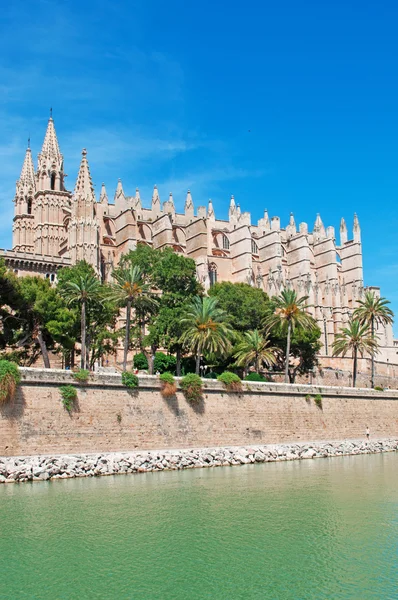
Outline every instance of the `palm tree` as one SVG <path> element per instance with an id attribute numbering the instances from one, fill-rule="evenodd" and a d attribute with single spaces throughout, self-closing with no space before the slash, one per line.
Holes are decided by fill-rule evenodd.
<path id="1" fill-rule="evenodd" d="M 231 339 L 233 331 L 228 323 L 226 323 L 226 313 L 222 309 L 218 308 L 218 298 L 214 297 L 195 297 L 187 309 L 185 318 L 181 319 L 181 323 L 186 326 L 186 330 L 182 334 L 180 341 L 188 347 L 196 356 L 196 374 L 199 374 L 200 361 L 201 355 L 205 352 L 217 354 L 227 354 L 231 347 Z"/>
<path id="2" fill-rule="evenodd" d="M 289 365 L 290 353 L 291 335 L 296 327 L 311 329 L 316 328 L 316 323 L 312 316 L 307 311 L 309 307 L 306 303 L 309 297 L 305 296 L 298 298 L 296 291 L 289 289 L 284 289 L 279 296 L 272 299 L 275 306 L 275 311 L 264 319 L 264 323 L 267 329 L 275 327 L 281 328 L 282 332 L 287 332 L 286 354 L 285 373 L 285 383 L 289 383 Z"/>
<path id="3" fill-rule="evenodd" d="M 375 325 L 383 325 L 392 324 L 394 315 L 391 309 L 387 305 L 391 303 L 383 297 L 377 297 L 371 290 L 366 290 L 364 300 L 358 300 L 359 306 L 355 309 L 353 314 L 354 318 L 358 319 L 361 324 L 367 325 L 370 327 L 372 339 L 375 339 Z M 375 370 L 375 363 L 374 352 L 371 356 L 371 387 L 374 388 Z"/>
<path id="4" fill-rule="evenodd" d="M 129 265 L 113 271 L 112 276 L 117 283 L 112 284 L 109 293 L 109 297 L 120 305 L 126 307 L 126 324 L 124 346 L 123 371 L 126 371 L 128 352 L 130 344 L 130 334 L 131 314 L 132 308 L 137 309 L 149 309 L 157 304 L 157 300 L 151 295 L 151 287 L 149 283 L 145 282 L 141 271 L 138 266 Z"/>
<path id="5" fill-rule="evenodd" d="M 361 324 L 358 319 L 354 319 L 348 323 L 347 327 L 341 329 L 339 333 L 336 334 L 334 343 L 333 344 L 333 355 L 335 356 L 342 355 L 343 357 L 350 351 L 352 351 L 353 365 L 353 387 L 356 387 L 358 352 L 362 355 L 366 352 L 373 355 L 378 351 L 378 346 L 377 342 L 372 335 L 368 325 L 366 324 Z"/>
<path id="6" fill-rule="evenodd" d="M 86 347 L 86 326 L 87 308 L 88 304 L 101 301 L 102 295 L 102 287 L 100 282 L 95 275 L 88 274 L 83 274 L 75 281 L 65 281 L 61 294 L 69 305 L 78 305 L 81 309 L 81 368 L 85 369 L 87 364 Z"/>
<path id="7" fill-rule="evenodd" d="M 270 342 L 267 336 L 263 336 L 258 330 L 244 332 L 244 338 L 236 347 L 235 357 L 237 366 L 243 366 L 245 369 L 253 363 L 258 374 L 264 362 L 268 367 L 276 363 L 276 358 L 275 354 L 279 350 L 275 347 L 270 347 Z"/>

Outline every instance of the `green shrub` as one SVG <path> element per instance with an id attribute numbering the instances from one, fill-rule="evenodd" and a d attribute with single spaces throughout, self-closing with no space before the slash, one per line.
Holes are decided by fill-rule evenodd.
<path id="1" fill-rule="evenodd" d="M 64 385 L 59 388 L 61 394 L 61 398 L 64 408 L 70 413 L 72 410 L 75 402 L 77 398 L 77 393 L 76 388 L 72 385 Z"/>
<path id="2" fill-rule="evenodd" d="M 161 381 L 165 383 L 174 384 L 175 382 L 174 376 L 169 372 L 164 372 L 166 373 L 161 374 L 159 378 L 160 380 Z"/>
<path id="3" fill-rule="evenodd" d="M 201 378 L 197 375 L 193 373 L 188 373 L 190 374 L 185 375 L 180 382 L 180 386 L 186 399 L 191 402 L 196 402 L 201 400 L 203 391 L 202 383 Z"/>
<path id="4" fill-rule="evenodd" d="M 316 394 L 314 397 L 314 401 L 317 407 L 321 409 L 322 409 L 322 398 L 321 394 Z"/>
<path id="5" fill-rule="evenodd" d="M 228 371 L 225 372 L 218 376 L 217 379 L 224 384 L 227 390 L 231 392 L 238 392 L 242 391 L 242 384 L 241 380 L 237 374 Z"/>
<path id="6" fill-rule="evenodd" d="M 214 372 L 211 371 L 205 375 L 204 374 L 204 378 L 208 379 L 212 379 L 216 380 L 218 376 L 218 374 Z"/>
<path id="7" fill-rule="evenodd" d="M 148 362 L 146 357 L 144 353 L 140 352 L 134 356 L 133 363 L 134 368 L 138 369 L 139 370 L 147 370 L 148 368 Z"/>
<path id="8" fill-rule="evenodd" d="M 17 386 L 20 382 L 21 378 L 18 366 L 16 363 L 10 361 L 4 360 L 0 360 L 0 405 L 12 400 L 15 394 Z"/>
<path id="9" fill-rule="evenodd" d="M 312 398 L 313 397 L 309 394 L 307 394 L 305 397 L 305 398 L 308 404 L 311 400 Z"/>
<path id="10" fill-rule="evenodd" d="M 251 372 L 251 373 L 247 375 L 244 379 L 245 381 L 262 382 L 267 382 L 267 379 L 263 376 L 255 372 Z"/>
<path id="11" fill-rule="evenodd" d="M 174 396 L 177 388 L 175 382 L 174 376 L 170 372 L 166 372 L 161 374 L 159 378 L 161 382 L 161 393 L 164 398 L 166 398 Z"/>
<path id="12" fill-rule="evenodd" d="M 134 389 L 138 388 L 139 382 L 138 378 L 135 374 L 126 371 L 122 373 L 122 381 L 123 385 L 130 389 Z"/>
<path id="13" fill-rule="evenodd" d="M 153 371 L 154 373 L 158 372 L 161 373 L 173 371 L 174 373 L 176 366 L 176 357 L 172 355 L 168 355 L 160 351 L 155 353 L 155 357 L 153 367 Z"/>
<path id="14" fill-rule="evenodd" d="M 73 378 L 80 383 L 87 383 L 88 380 L 90 376 L 90 371 L 83 369 L 79 369 L 78 371 L 73 373 Z"/>
<path id="15" fill-rule="evenodd" d="M 379 391 L 384 391 L 384 387 L 380 386 L 374 386 L 374 390 Z"/>

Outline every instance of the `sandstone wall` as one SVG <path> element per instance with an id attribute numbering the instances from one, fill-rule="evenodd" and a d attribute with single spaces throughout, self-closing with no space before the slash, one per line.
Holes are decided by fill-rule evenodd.
<path id="1" fill-rule="evenodd" d="M 23 380 L 13 404 L 3 407 L 0 412 L 0 456 L 58 453 L 91 452 L 219 446 L 231 446 L 317 440 L 363 438 L 366 425 L 370 427 L 372 437 L 396 437 L 398 433 L 398 391 L 374 392 L 370 390 L 296 385 L 248 383 L 241 395 L 227 393 L 218 382 L 205 380 L 204 401 L 196 405 L 190 405 L 179 391 L 175 398 L 166 401 L 162 398 L 157 377 L 141 377 L 139 392 L 133 393 L 122 387 L 119 375 L 96 375 L 89 384 L 78 388 L 78 408 L 69 416 L 60 401 L 59 384 L 72 382 L 71 374 L 67 371 L 23 369 Z M 322 410 L 305 396 L 322 394 Z"/>

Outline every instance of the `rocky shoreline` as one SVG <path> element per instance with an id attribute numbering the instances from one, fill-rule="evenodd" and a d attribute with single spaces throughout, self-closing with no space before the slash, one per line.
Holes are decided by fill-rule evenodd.
<path id="1" fill-rule="evenodd" d="M 41 481 L 79 477 L 87 477 L 196 468 L 205 468 L 225 466 L 237 466 L 247 464 L 332 457 L 398 451 L 398 440 L 388 439 L 386 440 L 298 443 L 271 445 L 260 445 L 240 447 L 224 447 L 197 449 L 129 452 L 13 457 L 0 457 L 0 483 L 16 483 L 32 481 Z"/>

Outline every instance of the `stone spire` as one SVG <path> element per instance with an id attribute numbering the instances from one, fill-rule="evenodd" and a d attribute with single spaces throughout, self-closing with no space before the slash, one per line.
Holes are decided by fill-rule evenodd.
<path id="1" fill-rule="evenodd" d="M 83 148 L 81 162 L 73 196 L 72 205 L 72 216 L 69 231 L 69 244 L 72 262 L 73 265 L 81 260 L 85 260 L 95 268 L 98 273 L 99 267 L 99 224 L 97 220 L 95 208 L 96 202 L 95 195 L 87 158 L 87 151 Z"/>
<path id="2" fill-rule="evenodd" d="M 164 212 L 169 214 L 170 215 L 175 216 L 175 207 L 172 192 L 170 192 L 168 200 L 165 203 L 164 201 L 163 208 Z"/>
<path id="3" fill-rule="evenodd" d="M 82 149 L 82 157 L 75 187 L 74 194 L 74 200 L 82 200 L 95 203 L 95 199 L 94 188 L 92 181 L 88 163 L 87 158 L 87 153 L 86 149 Z"/>
<path id="4" fill-rule="evenodd" d="M 229 211 L 229 218 L 231 221 L 231 217 L 235 217 L 236 215 L 236 209 L 235 200 L 233 195 L 231 195 Z"/>
<path id="5" fill-rule="evenodd" d="M 207 215 L 209 219 L 215 220 L 215 213 L 211 198 L 210 200 L 209 198 L 208 207 Z"/>
<path id="6" fill-rule="evenodd" d="M 63 157 L 60 150 L 52 117 L 49 118 L 48 124 L 41 152 L 38 156 L 38 168 L 37 172 L 38 184 L 38 189 L 45 190 L 64 191 L 64 172 Z"/>
<path id="7" fill-rule="evenodd" d="M 342 246 L 346 243 L 348 239 L 347 228 L 346 223 L 344 218 L 342 218 L 340 224 L 340 245 Z"/>
<path id="8" fill-rule="evenodd" d="M 140 195 L 139 189 L 137 188 L 136 187 L 136 192 L 134 197 L 133 200 L 133 209 L 139 211 L 142 209 L 142 205 Z"/>
<path id="9" fill-rule="evenodd" d="M 17 195 L 24 195 L 26 194 L 33 195 L 36 190 L 35 172 L 30 148 L 28 146 L 25 156 L 19 180 L 17 182 Z"/>
<path id="10" fill-rule="evenodd" d="M 354 213 L 353 233 L 353 238 L 355 242 L 360 242 L 361 240 L 361 232 L 358 218 L 356 213 Z"/>
<path id="11" fill-rule="evenodd" d="M 192 198 L 190 190 L 188 190 L 187 193 L 185 202 L 185 206 L 184 210 L 185 214 L 188 218 L 193 218 L 194 214 L 194 207 Z"/>
<path id="12" fill-rule="evenodd" d="M 104 183 L 102 183 L 100 195 L 100 202 L 104 204 L 108 204 L 108 197 Z"/>
<path id="13" fill-rule="evenodd" d="M 297 231 L 293 213 L 290 213 L 290 217 L 288 227 L 287 225 L 286 230 L 288 237 L 291 237 L 297 233 Z"/>
<path id="14" fill-rule="evenodd" d="M 313 232 L 314 232 L 314 237 L 316 240 L 320 240 L 325 238 L 326 237 L 326 233 L 325 228 L 322 221 L 319 213 L 318 212 L 316 219 Z"/>
<path id="15" fill-rule="evenodd" d="M 152 198 L 152 210 L 153 216 L 155 219 L 160 215 L 161 211 L 160 197 L 158 191 L 156 184 L 154 187 Z"/>
<path id="16" fill-rule="evenodd" d="M 114 198 L 116 213 L 118 214 L 126 209 L 126 200 L 122 185 L 121 179 L 119 178 Z"/>

